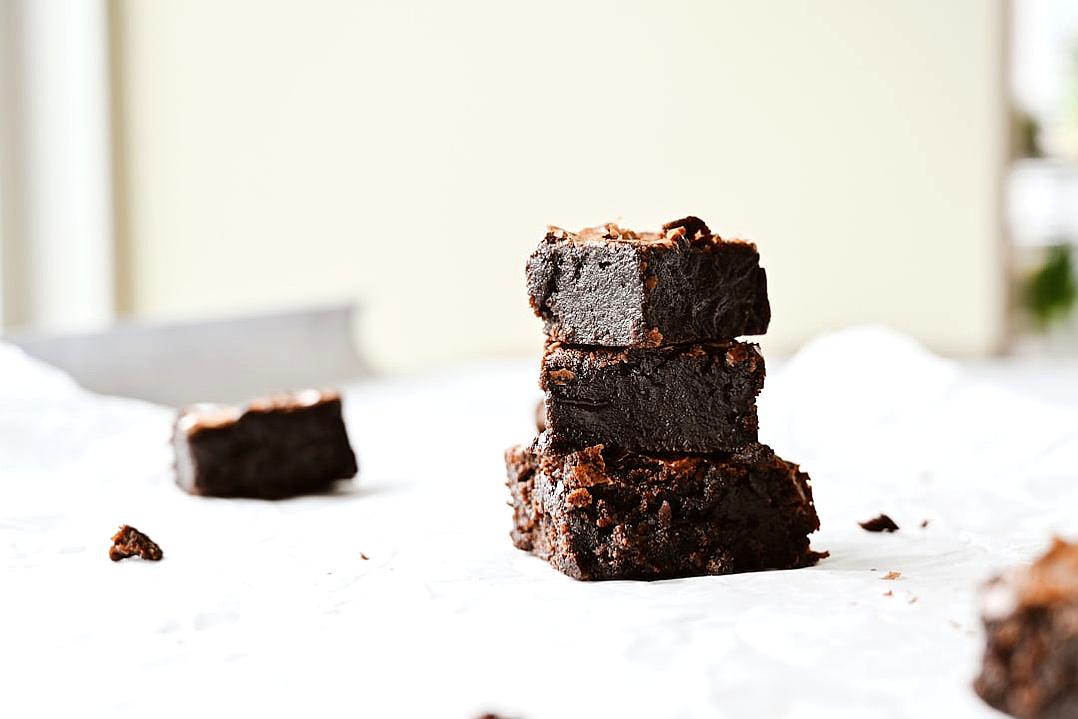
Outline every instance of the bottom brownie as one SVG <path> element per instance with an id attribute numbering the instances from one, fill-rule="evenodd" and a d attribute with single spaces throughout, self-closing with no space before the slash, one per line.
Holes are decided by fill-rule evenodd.
<path id="1" fill-rule="evenodd" d="M 1012 570 L 988 582 L 983 593 L 983 614 L 987 643 L 982 670 L 974 685 L 975 690 L 990 706 L 1023 719 L 1073 719 L 1078 716 L 1078 545 L 1057 541 L 1049 552 L 1030 567 Z"/>
<path id="2" fill-rule="evenodd" d="M 600 445 L 565 454 L 548 451 L 542 435 L 530 445 L 511 448 L 506 453 L 507 474 L 514 513 L 513 543 L 520 549 L 533 552 L 569 576 L 583 580 L 654 579 L 803 567 L 815 564 L 824 555 L 811 550 L 807 536 L 819 527 L 807 475 L 760 444 L 733 454 L 655 456 L 609 451 Z"/>

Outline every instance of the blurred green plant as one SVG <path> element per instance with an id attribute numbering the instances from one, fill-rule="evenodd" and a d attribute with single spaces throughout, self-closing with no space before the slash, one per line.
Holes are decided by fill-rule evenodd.
<path id="1" fill-rule="evenodd" d="M 1015 111 L 1014 116 L 1015 147 L 1018 157 L 1027 158 L 1040 158 L 1044 156 L 1039 143 L 1040 127 L 1036 118 L 1031 114 L 1020 111 Z"/>
<path id="2" fill-rule="evenodd" d="M 1033 273 L 1028 282 L 1026 294 L 1027 307 L 1036 323 L 1041 330 L 1047 329 L 1052 324 L 1066 319 L 1073 310 L 1078 293 L 1075 278 L 1073 262 L 1073 247 L 1068 243 L 1060 243 L 1047 248 L 1045 260 L 1042 266 Z"/>

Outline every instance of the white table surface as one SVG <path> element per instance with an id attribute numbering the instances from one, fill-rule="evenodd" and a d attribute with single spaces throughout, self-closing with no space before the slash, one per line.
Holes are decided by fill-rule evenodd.
<path id="1" fill-rule="evenodd" d="M 196 498 L 179 491 L 170 479 L 169 409 L 83 393 L 63 377 L 0 345 L 0 716 L 222 716 L 471 717 L 488 710 L 523 719 L 575 717 L 996 717 L 969 689 L 982 646 L 974 591 L 995 568 L 1032 559 L 1056 532 L 1073 537 L 1078 529 L 1078 409 L 1014 391 L 1037 383 L 1028 368 L 980 365 L 974 375 L 885 330 L 857 329 L 820 339 L 770 375 L 761 403 L 762 438 L 810 472 L 823 528 L 812 541 L 832 556 L 811 569 L 653 582 L 577 583 L 510 545 L 502 449 L 531 435 L 537 370 L 533 363 L 486 363 L 411 380 L 373 381 L 347 388 L 345 413 L 362 472 L 356 484 L 333 495 L 274 502 Z M 121 522 L 143 529 L 163 547 L 164 562 L 108 561 L 109 536 Z M 867 534 L 856 523 L 883 511 L 902 525 L 895 534 Z M 1061 379 L 1078 387 L 1078 372 Z"/>

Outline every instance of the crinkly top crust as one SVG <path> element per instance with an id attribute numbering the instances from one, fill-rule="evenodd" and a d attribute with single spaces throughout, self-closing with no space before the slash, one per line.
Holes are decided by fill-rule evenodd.
<path id="1" fill-rule="evenodd" d="M 339 392 L 332 390 L 307 389 L 290 393 L 282 392 L 253 400 L 245 406 L 205 403 L 192 405 L 181 410 L 177 419 L 177 426 L 189 435 L 205 429 L 221 428 L 235 424 L 244 415 L 249 413 L 298 410 L 341 399 Z"/>
<path id="2" fill-rule="evenodd" d="M 1000 619 L 1023 607 L 1044 607 L 1067 604 L 1078 605 L 1078 543 L 1072 543 L 1056 538 L 1048 552 L 1027 568 L 1018 567 L 1010 569 L 986 584 L 982 594 L 982 610 L 986 620 Z"/>
<path id="3" fill-rule="evenodd" d="M 610 223 L 600 226 L 585 228 L 577 232 L 571 232 L 555 226 L 549 226 L 545 238 L 546 242 L 554 243 L 565 242 L 582 245 L 618 243 L 646 247 L 669 247 L 686 246 L 702 249 L 725 243 L 736 243 L 749 245 L 755 248 L 754 243 L 739 239 L 724 240 L 717 234 L 713 234 L 702 220 L 693 215 L 663 224 L 660 232 L 644 231 L 638 232 Z"/>

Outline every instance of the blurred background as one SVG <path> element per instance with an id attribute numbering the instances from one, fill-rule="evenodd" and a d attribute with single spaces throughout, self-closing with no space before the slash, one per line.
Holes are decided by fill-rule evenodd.
<path id="1" fill-rule="evenodd" d="M 0 309 L 7 338 L 67 337 L 124 323 L 142 328 L 355 304 L 355 339 L 363 366 L 384 372 L 406 372 L 482 357 L 535 355 L 541 343 L 540 325 L 527 308 L 523 263 L 549 223 L 573 229 L 612 220 L 643 229 L 686 214 L 699 214 L 718 232 L 756 240 L 768 271 L 774 318 L 764 352 L 787 355 L 817 333 L 863 322 L 885 322 L 945 354 L 971 358 L 1010 353 L 1069 354 L 1078 347 L 1072 248 L 1078 241 L 1078 4 L 1064 0 L 670 2 L 572 2 L 256 0 L 120 1 L 0 0 Z"/>

